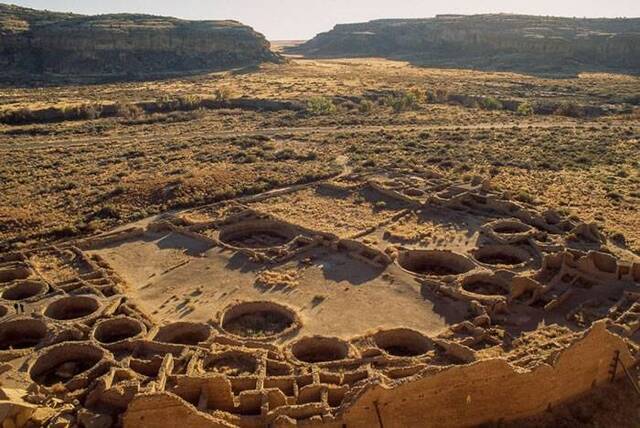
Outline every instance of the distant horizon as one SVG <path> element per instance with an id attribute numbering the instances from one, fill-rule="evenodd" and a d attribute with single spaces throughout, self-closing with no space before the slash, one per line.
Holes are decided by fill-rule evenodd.
<path id="1" fill-rule="evenodd" d="M 570 18 L 611 19 L 631 19 L 640 17 L 640 1 L 615 0 L 604 4 L 600 1 L 583 1 L 575 0 L 560 2 L 553 0 L 542 0 L 534 3 L 522 0 L 487 0 L 479 8 L 473 0 L 451 0 L 445 5 L 430 5 L 420 0 L 398 0 L 392 4 L 381 0 L 276 0 L 269 1 L 251 0 L 184 0 L 178 4 L 174 1 L 162 0 L 113 0 L 108 2 L 95 0 L 16 0 L 5 3 L 33 9 L 92 15 L 127 13 L 174 17 L 189 20 L 233 20 L 251 26 L 271 41 L 297 41 L 308 40 L 320 33 L 331 30 L 335 25 L 363 22 L 384 19 L 427 19 L 442 15 L 472 15 L 495 14 L 526 15 Z"/>

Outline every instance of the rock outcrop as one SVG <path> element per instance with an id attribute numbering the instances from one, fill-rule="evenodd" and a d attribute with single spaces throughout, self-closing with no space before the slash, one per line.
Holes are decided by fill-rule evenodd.
<path id="1" fill-rule="evenodd" d="M 466 16 L 456 15 L 441 15 L 431 19 L 379 20 L 364 23 L 337 25 L 330 31 L 322 34 L 290 51 L 316 57 L 364 56 L 379 56 L 397 59 L 405 59 L 421 64 L 472 67 L 484 69 L 514 69 L 545 72 L 592 70 L 616 70 L 640 72 L 640 19 L 582 19 L 499 14 Z"/>
<path id="2" fill-rule="evenodd" d="M 0 70 L 7 72 L 72 74 L 70 75 L 134 74 L 178 72 L 247 66 L 269 61 L 278 61 L 279 57 L 270 50 L 270 45 L 263 36 L 249 27 L 234 21 L 187 21 L 174 18 L 126 14 L 89 16 L 41 11 L 0 4 Z"/>

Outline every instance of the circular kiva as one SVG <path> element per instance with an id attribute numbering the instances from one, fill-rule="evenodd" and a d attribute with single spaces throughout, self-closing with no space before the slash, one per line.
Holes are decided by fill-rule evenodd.
<path id="1" fill-rule="evenodd" d="M 153 340 L 158 342 L 181 345 L 195 346 L 208 340 L 211 334 L 211 328 L 209 325 L 201 323 L 183 322 L 177 322 L 163 326 L 159 329 Z"/>
<path id="2" fill-rule="evenodd" d="M 88 343 L 66 342 L 61 344 L 50 347 L 42 354 L 37 359 L 29 371 L 30 376 L 33 381 L 41 385 L 50 386 L 60 383 L 66 383 L 70 381 L 74 378 L 86 372 L 98 364 L 105 354 L 103 350 L 96 346 Z"/>
<path id="3" fill-rule="evenodd" d="M 373 340 L 378 348 L 390 355 L 400 357 L 413 357 L 420 356 L 434 349 L 433 343 L 429 338 L 414 330 L 403 328 L 379 331 L 372 336 Z"/>
<path id="4" fill-rule="evenodd" d="M 461 285 L 462 289 L 470 293 L 485 296 L 505 296 L 510 293 L 508 285 L 491 274 L 485 273 L 478 274 L 469 276 L 463 279 Z"/>
<path id="5" fill-rule="evenodd" d="M 234 336 L 256 340 L 270 340 L 290 333 L 300 328 L 300 321 L 294 311 L 282 305 L 273 302 L 263 301 L 258 302 L 246 302 L 233 305 L 226 309 L 223 313 L 220 322 L 220 328 L 224 331 Z"/>
<path id="6" fill-rule="evenodd" d="M 400 253 L 398 259 L 398 264 L 405 270 L 415 274 L 433 276 L 459 275 L 467 272 L 475 268 L 474 263 L 465 256 L 450 251 L 428 250 L 408 250 Z"/>
<path id="7" fill-rule="evenodd" d="M 100 308 L 100 304 L 96 298 L 87 296 L 66 296 L 68 297 L 63 297 L 49 304 L 45 310 L 44 315 L 52 319 L 62 321 L 78 320 L 89 316 L 97 312 Z"/>
<path id="8" fill-rule="evenodd" d="M 5 322 L 0 325 L 0 350 L 11 350 L 26 349 L 34 347 L 41 343 L 46 337 L 48 333 L 47 325 L 42 321 L 34 319 L 18 319 Z"/>
<path id="9" fill-rule="evenodd" d="M 102 320 L 97 323 L 92 334 L 97 341 L 104 344 L 110 344 L 122 341 L 141 337 L 146 332 L 146 328 L 142 322 L 134 318 L 124 317 L 119 317 L 117 318 Z"/>
<path id="10" fill-rule="evenodd" d="M 238 248 L 261 249 L 279 247 L 285 245 L 294 239 L 296 235 L 292 227 L 273 220 L 253 220 L 227 226 L 222 229 L 219 236 L 219 240 L 223 243 L 232 247 Z"/>
<path id="11" fill-rule="evenodd" d="M 41 282 L 35 281 L 22 281 L 6 288 L 2 293 L 2 298 L 6 300 L 17 301 L 25 300 L 37 296 L 41 296 L 47 293 L 48 289 L 47 285 Z"/>
<path id="12" fill-rule="evenodd" d="M 473 252 L 473 256 L 477 261 L 486 265 L 499 266 L 516 266 L 524 264 L 531 258 L 530 254 L 524 249 L 510 245 L 490 245 L 479 248 Z"/>
<path id="13" fill-rule="evenodd" d="M 206 356 L 202 362 L 203 369 L 207 372 L 223 374 L 227 376 L 247 376 L 255 374 L 258 369 L 258 363 L 256 358 L 250 354 L 238 351 L 230 351 L 220 354 L 214 354 Z"/>
<path id="14" fill-rule="evenodd" d="M 316 336 L 300 339 L 291 345 L 290 350 L 291 354 L 298 360 L 305 363 L 319 363 L 343 360 L 349 356 L 350 347 L 348 343 L 338 338 Z"/>

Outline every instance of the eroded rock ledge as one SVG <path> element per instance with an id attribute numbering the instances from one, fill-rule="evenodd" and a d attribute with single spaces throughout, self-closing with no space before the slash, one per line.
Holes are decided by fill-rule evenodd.
<path id="1" fill-rule="evenodd" d="M 35 73 L 54 73 L 78 75 L 93 74 L 133 74 L 192 71 L 247 66 L 267 62 L 279 61 L 280 57 L 270 51 L 270 45 L 263 36 L 249 27 L 234 21 L 187 21 L 174 18 L 127 14 L 88 16 L 41 11 L 0 4 L 0 69 L 7 71 Z"/>
<path id="2" fill-rule="evenodd" d="M 355 56 L 380 56 L 390 58 L 406 59 L 423 64 L 462 67 L 549 72 L 601 69 L 640 71 L 640 19 L 582 19 L 499 14 L 495 15 L 442 15 L 428 19 L 397 19 L 377 20 L 365 23 L 338 25 L 328 32 L 320 34 L 310 41 L 292 50 L 309 56 L 326 57 Z"/>

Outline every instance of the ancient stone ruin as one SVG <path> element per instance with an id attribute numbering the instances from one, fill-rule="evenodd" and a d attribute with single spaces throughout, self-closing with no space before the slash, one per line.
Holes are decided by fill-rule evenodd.
<path id="1" fill-rule="evenodd" d="M 637 364 L 640 321 L 640 260 L 612 243 L 593 225 L 514 201 L 482 180 L 459 184 L 429 173 L 384 172 L 355 175 L 156 217 L 104 235 L 1 255 L 0 269 L 0 416 L 19 426 L 152 427 L 180 426 L 199 427 L 323 426 L 336 427 L 465 426 L 532 416 L 578 397 L 623 375 L 622 368 Z"/>

